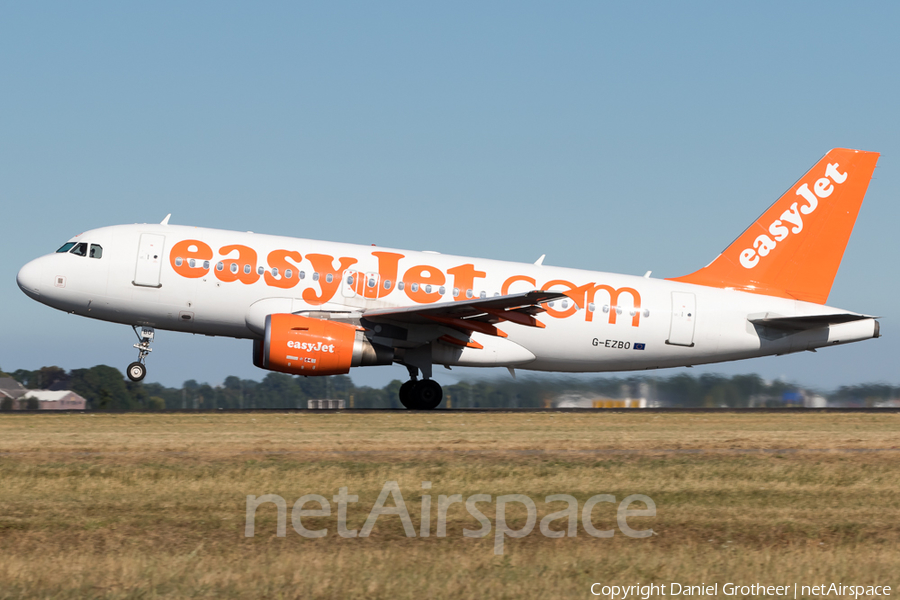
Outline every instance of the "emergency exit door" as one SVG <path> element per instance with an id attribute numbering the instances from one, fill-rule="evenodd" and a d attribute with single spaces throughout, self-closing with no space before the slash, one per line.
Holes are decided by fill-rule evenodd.
<path id="1" fill-rule="evenodd" d="M 696 316 L 696 302 L 694 293 L 676 292 L 672 292 L 672 313 L 669 337 L 667 343 L 671 345 L 688 346 L 694 346 L 693 341 Z"/>
<path id="2" fill-rule="evenodd" d="M 160 277 L 165 237 L 160 234 L 141 234 L 137 257 L 135 276 L 132 283 L 137 286 L 161 288 Z"/>
<path id="3" fill-rule="evenodd" d="M 377 299 L 379 290 L 380 280 L 380 274 L 371 272 L 365 273 L 358 271 L 346 270 L 343 274 L 342 287 L 341 285 L 342 295 L 346 298 L 362 297 L 368 299 Z"/>

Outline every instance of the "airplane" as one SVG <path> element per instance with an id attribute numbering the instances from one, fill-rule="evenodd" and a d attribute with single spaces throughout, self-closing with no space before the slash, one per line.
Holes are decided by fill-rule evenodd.
<path id="1" fill-rule="evenodd" d="M 253 363 L 262 369 L 306 376 L 345 374 L 355 367 L 396 364 L 405 365 L 410 377 L 400 388 L 399 401 L 409 409 L 434 409 L 442 401 L 442 388 L 433 378 L 433 365 L 485 367 L 562 372 L 612 372 L 687 366 L 799 352 L 880 337 L 877 318 L 824 305 L 880 154 L 841 148 L 831 150 L 708 265 L 685 276 L 663 279 L 542 265 L 544 256 L 530 264 L 168 224 L 170 215 L 160 223 L 103 227 L 76 235 L 54 252 L 27 263 L 17 274 L 17 284 L 30 298 L 67 313 L 133 326 L 139 356 L 125 371 L 133 382 L 146 376 L 145 362 L 157 329 L 253 340 Z"/>

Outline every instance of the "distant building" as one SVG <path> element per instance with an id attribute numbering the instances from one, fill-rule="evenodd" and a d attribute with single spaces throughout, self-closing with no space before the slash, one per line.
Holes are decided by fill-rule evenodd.
<path id="1" fill-rule="evenodd" d="M 29 391 L 17 381 L 15 379 L 7 377 L 0 377 L 0 400 L 7 399 L 14 401 L 17 401 L 25 395 Z"/>
<path id="2" fill-rule="evenodd" d="M 37 390 L 29 390 L 12 378 L 0 378 L 0 405 L 6 410 L 24 410 L 28 408 L 29 402 L 39 410 L 86 410 L 86 399 L 74 392 L 63 390 L 59 391 Z"/>
<path id="3" fill-rule="evenodd" d="M 828 405 L 827 399 L 821 395 L 813 394 L 806 394 L 804 401 L 804 407 L 809 408 L 826 408 Z"/>
<path id="4" fill-rule="evenodd" d="M 900 399 L 885 399 L 874 402 L 874 407 L 879 408 L 900 408 Z"/>
<path id="5" fill-rule="evenodd" d="M 620 399 L 615 399 L 603 396 L 586 395 L 576 394 L 565 394 L 557 397 L 553 403 L 554 407 L 559 409 L 570 408 L 609 408 L 613 409 L 632 408 L 647 408 L 648 404 L 646 398 L 634 399 L 630 398 Z"/>
<path id="6" fill-rule="evenodd" d="M 20 404 L 26 404 L 29 399 L 34 399 L 38 401 L 38 410 L 86 410 L 87 400 L 74 392 L 68 391 L 28 390 L 22 400 L 20 400 Z"/>
<path id="7" fill-rule="evenodd" d="M 345 409 L 345 400 L 341 399 L 310 399 L 308 402 L 308 409 Z"/>

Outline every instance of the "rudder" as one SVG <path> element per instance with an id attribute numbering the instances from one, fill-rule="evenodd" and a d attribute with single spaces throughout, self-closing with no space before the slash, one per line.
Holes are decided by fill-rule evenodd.
<path id="1" fill-rule="evenodd" d="M 838 148 L 831 150 L 709 265 L 691 274 L 669 280 L 714 287 L 735 289 L 748 292 L 789 298 L 821 304 L 826 302 L 880 153 Z"/>

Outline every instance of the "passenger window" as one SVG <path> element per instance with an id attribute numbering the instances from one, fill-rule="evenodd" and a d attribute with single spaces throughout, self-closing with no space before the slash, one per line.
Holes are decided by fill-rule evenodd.
<path id="1" fill-rule="evenodd" d="M 452 293 L 453 297 L 459 297 L 460 293 L 460 292 L 459 288 L 453 288 Z"/>
<path id="2" fill-rule="evenodd" d="M 259 266 L 257 270 L 258 271 L 258 275 L 263 275 L 265 271 L 264 267 L 260 266 Z M 273 275 L 276 276 L 277 276 L 277 274 L 274 269 L 273 271 Z"/>
<path id="3" fill-rule="evenodd" d="M 468 299 L 472 299 L 474 295 L 472 289 L 467 289 L 466 292 L 466 298 Z"/>
<path id="4" fill-rule="evenodd" d="M 301 279 L 301 280 L 305 278 L 305 271 L 301 271 L 303 270 L 299 271 L 299 279 Z"/>
<path id="5" fill-rule="evenodd" d="M 399 281 L 397 285 L 399 291 L 403 291 L 405 286 L 405 284 L 403 281 Z"/>
<path id="6" fill-rule="evenodd" d="M 273 267 L 271 272 L 272 276 L 273 277 L 277 278 L 278 276 L 278 269 L 274 267 Z"/>
<path id="7" fill-rule="evenodd" d="M 326 282 L 328 283 L 332 283 L 333 281 L 333 275 L 332 273 L 328 273 L 327 275 L 326 273 Z"/>
<path id="8" fill-rule="evenodd" d="M 414 283 L 411 284 L 410 288 L 413 293 L 418 292 L 419 286 L 417 285 L 419 284 L 414 282 Z"/>
<path id="9" fill-rule="evenodd" d="M 312 276 L 312 280 L 314 281 L 318 281 L 319 280 L 319 276 L 318 272 L 314 272 Z"/>
<path id="10" fill-rule="evenodd" d="M 391 288 L 391 280 L 385 280 L 384 285 L 384 289 L 388 290 L 389 289 Z"/>
<path id="11" fill-rule="evenodd" d="M 218 262 L 216 266 L 216 270 L 221 272 L 224 268 L 224 263 L 220 261 L 221 262 Z M 181 259 L 176 259 L 176 265 L 178 265 L 178 261 Z"/>
<path id="12" fill-rule="evenodd" d="M 250 274 L 251 272 L 251 265 L 247 264 L 245 264 L 244 267 L 244 273 L 246 274 Z"/>
<path id="13" fill-rule="evenodd" d="M 67 253 L 76 244 L 72 242 L 68 242 L 65 244 L 56 251 L 58 253 Z"/>
<path id="14" fill-rule="evenodd" d="M 73 247 L 70 253 L 79 256 L 87 256 L 88 247 L 87 243 L 79 243 Z"/>
<path id="15" fill-rule="evenodd" d="M 291 269 L 286 269 L 284 275 L 284 276 L 286 279 L 290 279 L 293 277 L 293 273 Z"/>

